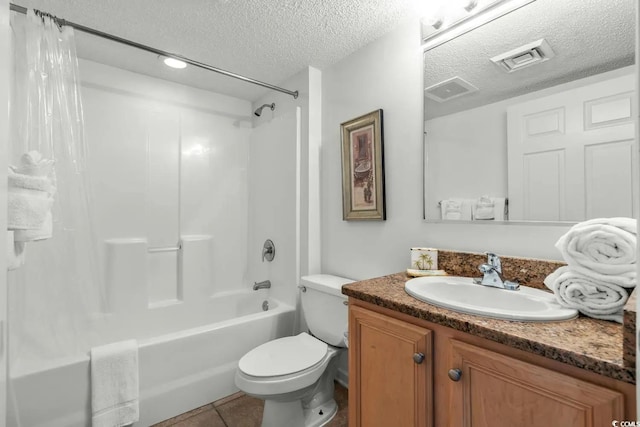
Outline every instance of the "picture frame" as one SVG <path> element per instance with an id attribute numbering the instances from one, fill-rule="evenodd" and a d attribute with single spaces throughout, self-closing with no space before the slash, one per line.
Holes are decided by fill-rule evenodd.
<path id="1" fill-rule="evenodd" d="M 386 220 L 383 140 L 383 110 L 379 109 L 348 121 L 341 124 L 342 146 L 342 172 L 343 220 Z"/>

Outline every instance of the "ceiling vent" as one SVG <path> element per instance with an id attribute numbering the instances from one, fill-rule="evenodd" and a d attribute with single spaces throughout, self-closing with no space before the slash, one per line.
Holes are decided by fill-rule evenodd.
<path id="1" fill-rule="evenodd" d="M 555 56 L 555 54 L 546 40 L 540 38 L 540 40 L 530 43 L 500 55 L 491 58 L 491 61 L 507 72 L 512 72 L 537 64 L 544 62 Z"/>
<path id="2" fill-rule="evenodd" d="M 425 96 L 440 103 L 477 91 L 479 90 L 470 83 L 457 76 L 452 78 L 428 87 L 425 90 Z"/>

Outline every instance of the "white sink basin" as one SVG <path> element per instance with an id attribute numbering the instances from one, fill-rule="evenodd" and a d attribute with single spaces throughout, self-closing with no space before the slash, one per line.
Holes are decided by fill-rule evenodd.
<path id="1" fill-rule="evenodd" d="M 555 300 L 553 294 L 537 289 L 521 286 L 518 291 L 513 291 L 490 287 L 474 283 L 472 278 L 451 276 L 441 276 L 439 277 L 421 277 L 408 280 L 405 284 L 405 289 L 408 294 L 422 301 L 459 312 L 494 318 L 521 321 L 555 321 L 571 319 L 577 316 L 577 310 L 562 307 Z"/>

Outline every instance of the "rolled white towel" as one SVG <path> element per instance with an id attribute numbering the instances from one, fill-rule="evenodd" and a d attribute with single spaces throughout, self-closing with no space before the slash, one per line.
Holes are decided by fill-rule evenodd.
<path id="1" fill-rule="evenodd" d="M 615 321 L 619 323 L 623 323 L 623 308 L 629 296 L 629 292 L 624 288 L 614 283 L 603 281 L 575 272 L 568 265 L 558 269 L 544 279 L 544 284 L 553 291 L 557 301 L 563 306 L 576 309 L 588 316 L 599 319 Z"/>
<path id="2" fill-rule="evenodd" d="M 636 220 L 631 218 L 598 218 L 576 224 L 556 242 L 556 247 L 561 253 L 568 265 L 580 272 L 588 275 L 589 270 L 605 275 L 631 275 L 635 279 L 635 275 L 637 228 Z M 625 287 L 635 286 L 635 280 L 632 284 Z"/>

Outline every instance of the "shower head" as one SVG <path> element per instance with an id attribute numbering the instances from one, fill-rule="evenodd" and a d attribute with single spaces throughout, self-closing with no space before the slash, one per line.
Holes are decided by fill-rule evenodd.
<path id="1" fill-rule="evenodd" d="M 275 103 L 270 103 L 272 104 L 264 104 L 258 108 L 254 111 L 255 116 L 260 117 L 262 113 L 262 110 L 266 107 L 270 108 L 273 111 L 275 108 Z"/>

